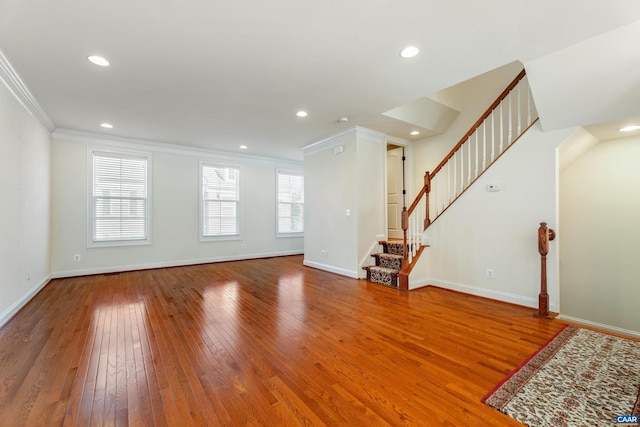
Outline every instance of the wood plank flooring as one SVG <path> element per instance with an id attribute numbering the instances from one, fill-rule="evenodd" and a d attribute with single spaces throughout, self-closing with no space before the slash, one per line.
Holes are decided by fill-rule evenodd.
<path id="1" fill-rule="evenodd" d="M 511 426 L 520 424 L 480 402 L 480 398 L 563 326 L 563 322 L 532 318 L 533 310 L 430 287 L 408 293 L 304 267 L 300 256 L 223 263 L 54 280 L 0 330 L 0 425 L 15 426 L 192 426 Z"/>

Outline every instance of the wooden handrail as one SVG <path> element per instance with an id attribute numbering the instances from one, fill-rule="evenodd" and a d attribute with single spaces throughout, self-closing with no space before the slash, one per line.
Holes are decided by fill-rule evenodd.
<path id="1" fill-rule="evenodd" d="M 408 209 L 409 216 L 418 204 L 420 200 L 429 190 L 431 178 L 437 174 L 464 144 L 467 140 L 480 126 L 484 121 L 508 95 L 526 75 L 526 71 L 524 68 L 503 91 L 466 133 L 433 171 L 426 173 L 425 178 L 425 183 L 416 197 Z M 429 224 L 428 218 L 424 221 Z"/>
<path id="2" fill-rule="evenodd" d="M 527 72 L 523 69 L 489 107 L 479 119 L 474 124 L 469 130 L 459 141 L 449 153 L 432 172 L 430 176 L 433 176 L 439 172 L 467 140 L 480 126 L 484 121 L 508 95 L 511 90 L 523 79 Z"/>
<path id="3" fill-rule="evenodd" d="M 430 208 L 429 199 L 429 194 L 431 190 L 431 182 L 433 178 L 456 154 L 467 141 L 470 136 L 479 129 L 482 124 L 496 109 L 501 103 L 526 75 L 524 68 L 502 92 L 480 117 L 433 171 L 425 173 L 424 184 L 409 207 L 404 206 L 401 217 L 403 233 L 403 244 L 404 242 L 402 268 L 399 274 L 399 287 L 404 290 L 408 290 L 408 275 L 412 268 L 415 261 L 409 262 L 408 253 L 408 240 L 407 231 L 409 227 L 409 218 L 421 201 L 422 197 L 426 197 L 425 206 L 425 214 L 423 228 L 424 231 L 431 223 L 429 212 Z M 421 253 L 421 248 L 417 249 Z M 414 254 L 419 256 L 419 252 Z"/>

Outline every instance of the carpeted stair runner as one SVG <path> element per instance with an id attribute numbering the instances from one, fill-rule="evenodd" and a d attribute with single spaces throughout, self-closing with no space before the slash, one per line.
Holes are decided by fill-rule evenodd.
<path id="1" fill-rule="evenodd" d="M 395 242 L 379 241 L 383 249 L 383 253 L 377 253 L 372 255 L 375 260 L 375 266 L 366 266 L 362 268 L 367 271 L 367 280 L 377 283 L 392 287 L 398 287 L 397 277 L 399 272 L 402 267 L 403 251 L 403 242 Z"/>

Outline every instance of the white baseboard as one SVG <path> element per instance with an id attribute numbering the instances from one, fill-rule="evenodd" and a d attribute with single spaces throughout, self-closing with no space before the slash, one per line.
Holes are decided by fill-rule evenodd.
<path id="1" fill-rule="evenodd" d="M 538 299 L 525 296 L 483 288 L 457 283 L 439 280 L 426 280 L 416 283 L 410 283 L 410 289 L 414 289 L 425 286 L 431 285 L 460 292 L 483 297 L 496 300 L 533 308 L 538 308 Z M 549 310 L 552 312 L 557 312 L 557 303 L 549 303 Z"/>
<path id="2" fill-rule="evenodd" d="M 638 338 L 640 338 L 640 331 L 635 331 L 604 324 L 574 317 L 560 314 L 557 318 L 563 320 L 584 325 L 613 332 Z"/>
<path id="3" fill-rule="evenodd" d="M 358 279 L 358 272 L 350 270 L 340 268 L 311 261 L 304 260 L 303 265 L 321 270 L 326 271 L 348 277 Z"/>
<path id="4" fill-rule="evenodd" d="M 5 324 L 41 290 L 48 284 L 51 279 L 51 276 L 48 276 L 32 288 L 18 300 L 2 313 L 0 315 L 0 327 L 4 326 Z"/>
<path id="5" fill-rule="evenodd" d="M 184 260 L 139 264 L 102 267 L 87 269 L 61 271 L 53 272 L 51 278 L 62 278 L 120 272 L 161 268 L 175 267 L 202 264 L 221 262 L 245 260 L 295 255 L 302 255 L 304 251 L 298 250 L 292 251 L 270 252 L 251 254 L 246 254 L 234 256 L 230 256 L 207 258 Z"/>

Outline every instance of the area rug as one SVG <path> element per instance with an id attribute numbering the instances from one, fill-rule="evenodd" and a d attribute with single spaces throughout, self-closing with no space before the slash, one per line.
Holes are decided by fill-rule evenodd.
<path id="1" fill-rule="evenodd" d="M 640 342 L 633 341 L 568 325 L 542 347 L 484 397 L 482 401 L 518 421 L 531 427 L 560 426 L 603 426 L 610 427 L 620 423 L 617 417 L 625 415 L 638 415 L 640 411 Z"/>

